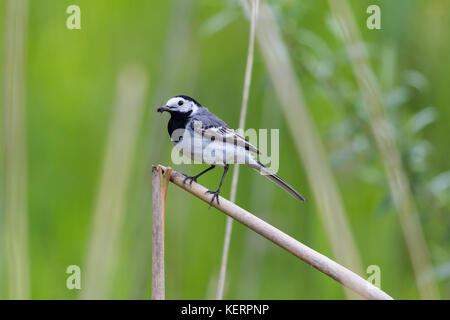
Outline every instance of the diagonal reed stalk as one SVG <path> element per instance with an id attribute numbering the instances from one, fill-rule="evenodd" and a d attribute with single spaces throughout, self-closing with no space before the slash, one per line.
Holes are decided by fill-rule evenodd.
<path id="1" fill-rule="evenodd" d="M 309 182 L 313 191 L 315 202 L 324 225 L 333 254 L 338 262 L 362 275 L 362 266 L 359 255 L 339 192 L 338 187 L 328 163 L 326 154 L 313 120 L 309 114 L 297 76 L 286 46 L 282 39 L 280 30 L 270 6 L 261 4 L 257 34 L 259 45 L 265 62 L 288 125 L 295 142 L 295 146 L 299 155 L 303 162 Z M 347 297 L 352 299 L 359 297 L 350 291 L 346 290 Z"/>
<path id="2" fill-rule="evenodd" d="M 4 184 L 5 200 L 5 240 L 8 265 L 9 295 L 10 299 L 30 299 L 28 248 L 27 226 L 27 190 L 26 135 L 25 86 L 25 50 L 27 19 L 27 0 L 7 0 L 6 19 L 5 90 L 4 123 L 4 139 L 5 147 L 4 170 L 5 180 Z"/>
<path id="3" fill-rule="evenodd" d="M 140 65 L 124 67 L 119 73 L 117 84 L 117 93 L 115 109 L 109 132 L 106 150 L 104 157 L 102 170 L 90 238 L 87 251 L 85 273 L 85 287 L 81 294 L 81 299 L 104 299 L 108 297 L 107 284 L 114 270 L 117 246 L 121 231 L 120 225 L 124 215 L 124 205 L 130 170 L 135 148 L 139 124 L 143 111 L 144 100 L 147 88 L 147 76 Z"/>
<path id="4" fill-rule="evenodd" d="M 259 234 L 293 255 L 302 260 L 323 273 L 337 281 L 349 289 L 367 299 L 388 300 L 392 300 L 392 298 L 380 289 L 353 272 L 296 240 L 278 229 L 228 200 L 221 197 L 219 197 L 220 206 L 217 201 L 212 205 L 217 209 L 255 232 Z M 183 183 L 185 176 L 173 170 L 170 174 L 170 181 L 177 186 L 181 188 L 207 203 L 210 203 L 210 196 L 206 194 L 207 189 L 201 185 L 195 182 L 191 185 Z M 165 174 L 167 168 L 160 165 Z"/>
<path id="5" fill-rule="evenodd" d="M 398 211 L 401 226 L 413 267 L 419 292 L 422 299 L 439 299 L 439 293 L 432 277 L 432 268 L 428 250 L 409 182 L 403 166 L 400 153 L 397 147 L 391 125 L 387 116 L 382 94 L 379 88 L 376 77 L 371 68 L 366 50 L 364 45 L 349 3 L 344 0 L 330 0 L 329 4 L 339 26 L 348 55 L 369 116 L 369 121 L 386 174 L 394 204 Z"/>
<path id="6" fill-rule="evenodd" d="M 244 129 L 247 111 L 251 80 L 254 56 L 254 48 L 256 28 L 259 4 L 259 0 L 251 0 L 251 14 L 249 42 L 245 74 L 243 94 L 239 124 L 239 129 Z M 226 276 L 227 262 L 229 254 L 229 249 L 231 237 L 233 219 L 227 216 L 222 256 L 219 278 L 216 295 L 216 300 L 222 300 L 223 298 L 225 280 Z M 234 166 L 230 196 L 230 201 L 235 202 L 236 198 L 239 175 L 239 165 Z"/>

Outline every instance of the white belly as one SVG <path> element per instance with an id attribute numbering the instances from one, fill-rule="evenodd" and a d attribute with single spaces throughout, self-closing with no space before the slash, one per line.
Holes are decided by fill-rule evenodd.
<path id="1" fill-rule="evenodd" d="M 243 147 L 221 141 L 214 141 L 203 139 L 201 135 L 195 133 L 193 137 L 192 137 L 187 130 L 183 135 L 183 139 L 173 146 L 185 156 L 191 159 L 195 163 L 204 163 L 214 165 L 223 166 L 227 164 L 255 164 L 256 160 L 250 152 Z"/>

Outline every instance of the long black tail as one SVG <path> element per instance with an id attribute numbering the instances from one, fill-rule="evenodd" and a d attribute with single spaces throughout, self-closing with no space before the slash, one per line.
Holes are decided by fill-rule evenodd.
<path id="1" fill-rule="evenodd" d="M 265 166 L 258 161 L 258 165 L 251 165 L 252 168 L 258 171 L 272 181 L 281 187 L 289 193 L 295 198 L 302 202 L 306 201 L 306 199 L 291 186 L 286 182 L 278 176 L 269 171 Z"/>

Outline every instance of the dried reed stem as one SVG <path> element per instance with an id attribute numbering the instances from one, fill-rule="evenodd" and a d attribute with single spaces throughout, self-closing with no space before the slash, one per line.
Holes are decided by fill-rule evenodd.
<path id="1" fill-rule="evenodd" d="M 245 75 L 243 94 L 239 124 L 239 129 L 244 129 L 248 104 L 254 56 L 254 52 L 255 34 L 258 14 L 259 0 L 251 0 L 251 17 L 249 43 L 246 66 Z M 216 300 L 222 300 L 223 298 L 224 287 L 227 267 L 227 262 L 229 254 L 229 248 L 231 239 L 232 225 L 233 220 L 229 217 L 227 217 L 222 256 L 220 272 L 216 296 Z M 235 203 L 239 176 L 239 167 L 238 165 L 234 167 L 233 173 L 230 196 L 231 201 Z"/>
<path id="2" fill-rule="evenodd" d="M 163 193 L 161 168 L 153 166 L 152 169 L 152 293 L 151 291 L 152 300 L 165 300 L 165 283 L 164 279 L 165 275 L 164 268 L 164 220 L 165 204 Z"/>
<path id="3" fill-rule="evenodd" d="M 156 167 L 152 166 L 152 300 L 165 300 L 165 269 L 164 265 L 165 237 L 165 216 L 167 192 L 172 169 L 168 166 L 163 174 L 161 166 Z"/>
<path id="4" fill-rule="evenodd" d="M 367 53 L 350 6 L 346 0 L 330 0 L 329 4 L 339 26 L 357 82 L 359 86 L 368 112 L 370 125 L 384 166 L 390 189 L 394 202 L 399 214 L 400 223 L 412 263 L 420 296 L 424 299 L 439 299 L 439 293 L 432 277 L 432 268 L 428 250 L 409 182 L 403 166 L 401 156 L 396 144 L 390 123 L 386 113 L 383 97 L 369 62 Z"/>
<path id="5" fill-rule="evenodd" d="M 380 289 L 376 287 L 358 275 L 323 255 L 308 247 L 259 218 L 226 199 L 219 197 L 220 205 L 214 202 L 213 206 L 227 215 L 241 223 L 279 246 L 345 286 L 351 290 L 365 298 L 370 299 L 387 300 L 393 299 Z M 181 188 L 207 203 L 210 203 L 210 195 L 207 194 L 207 189 L 194 181 L 191 185 L 183 183 L 185 176 L 173 170 L 170 175 L 170 181 Z M 165 171 L 167 169 L 163 166 L 159 166 Z"/>

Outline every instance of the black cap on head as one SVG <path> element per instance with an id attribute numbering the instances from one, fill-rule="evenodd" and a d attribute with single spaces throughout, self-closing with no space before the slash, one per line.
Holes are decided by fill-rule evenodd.
<path id="1" fill-rule="evenodd" d="M 184 99 L 190 101 L 194 102 L 196 105 L 201 106 L 202 106 L 199 102 L 194 99 L 193 98 L 186 95 L 178 95 L 175 97 L 179 97 Z"/>

